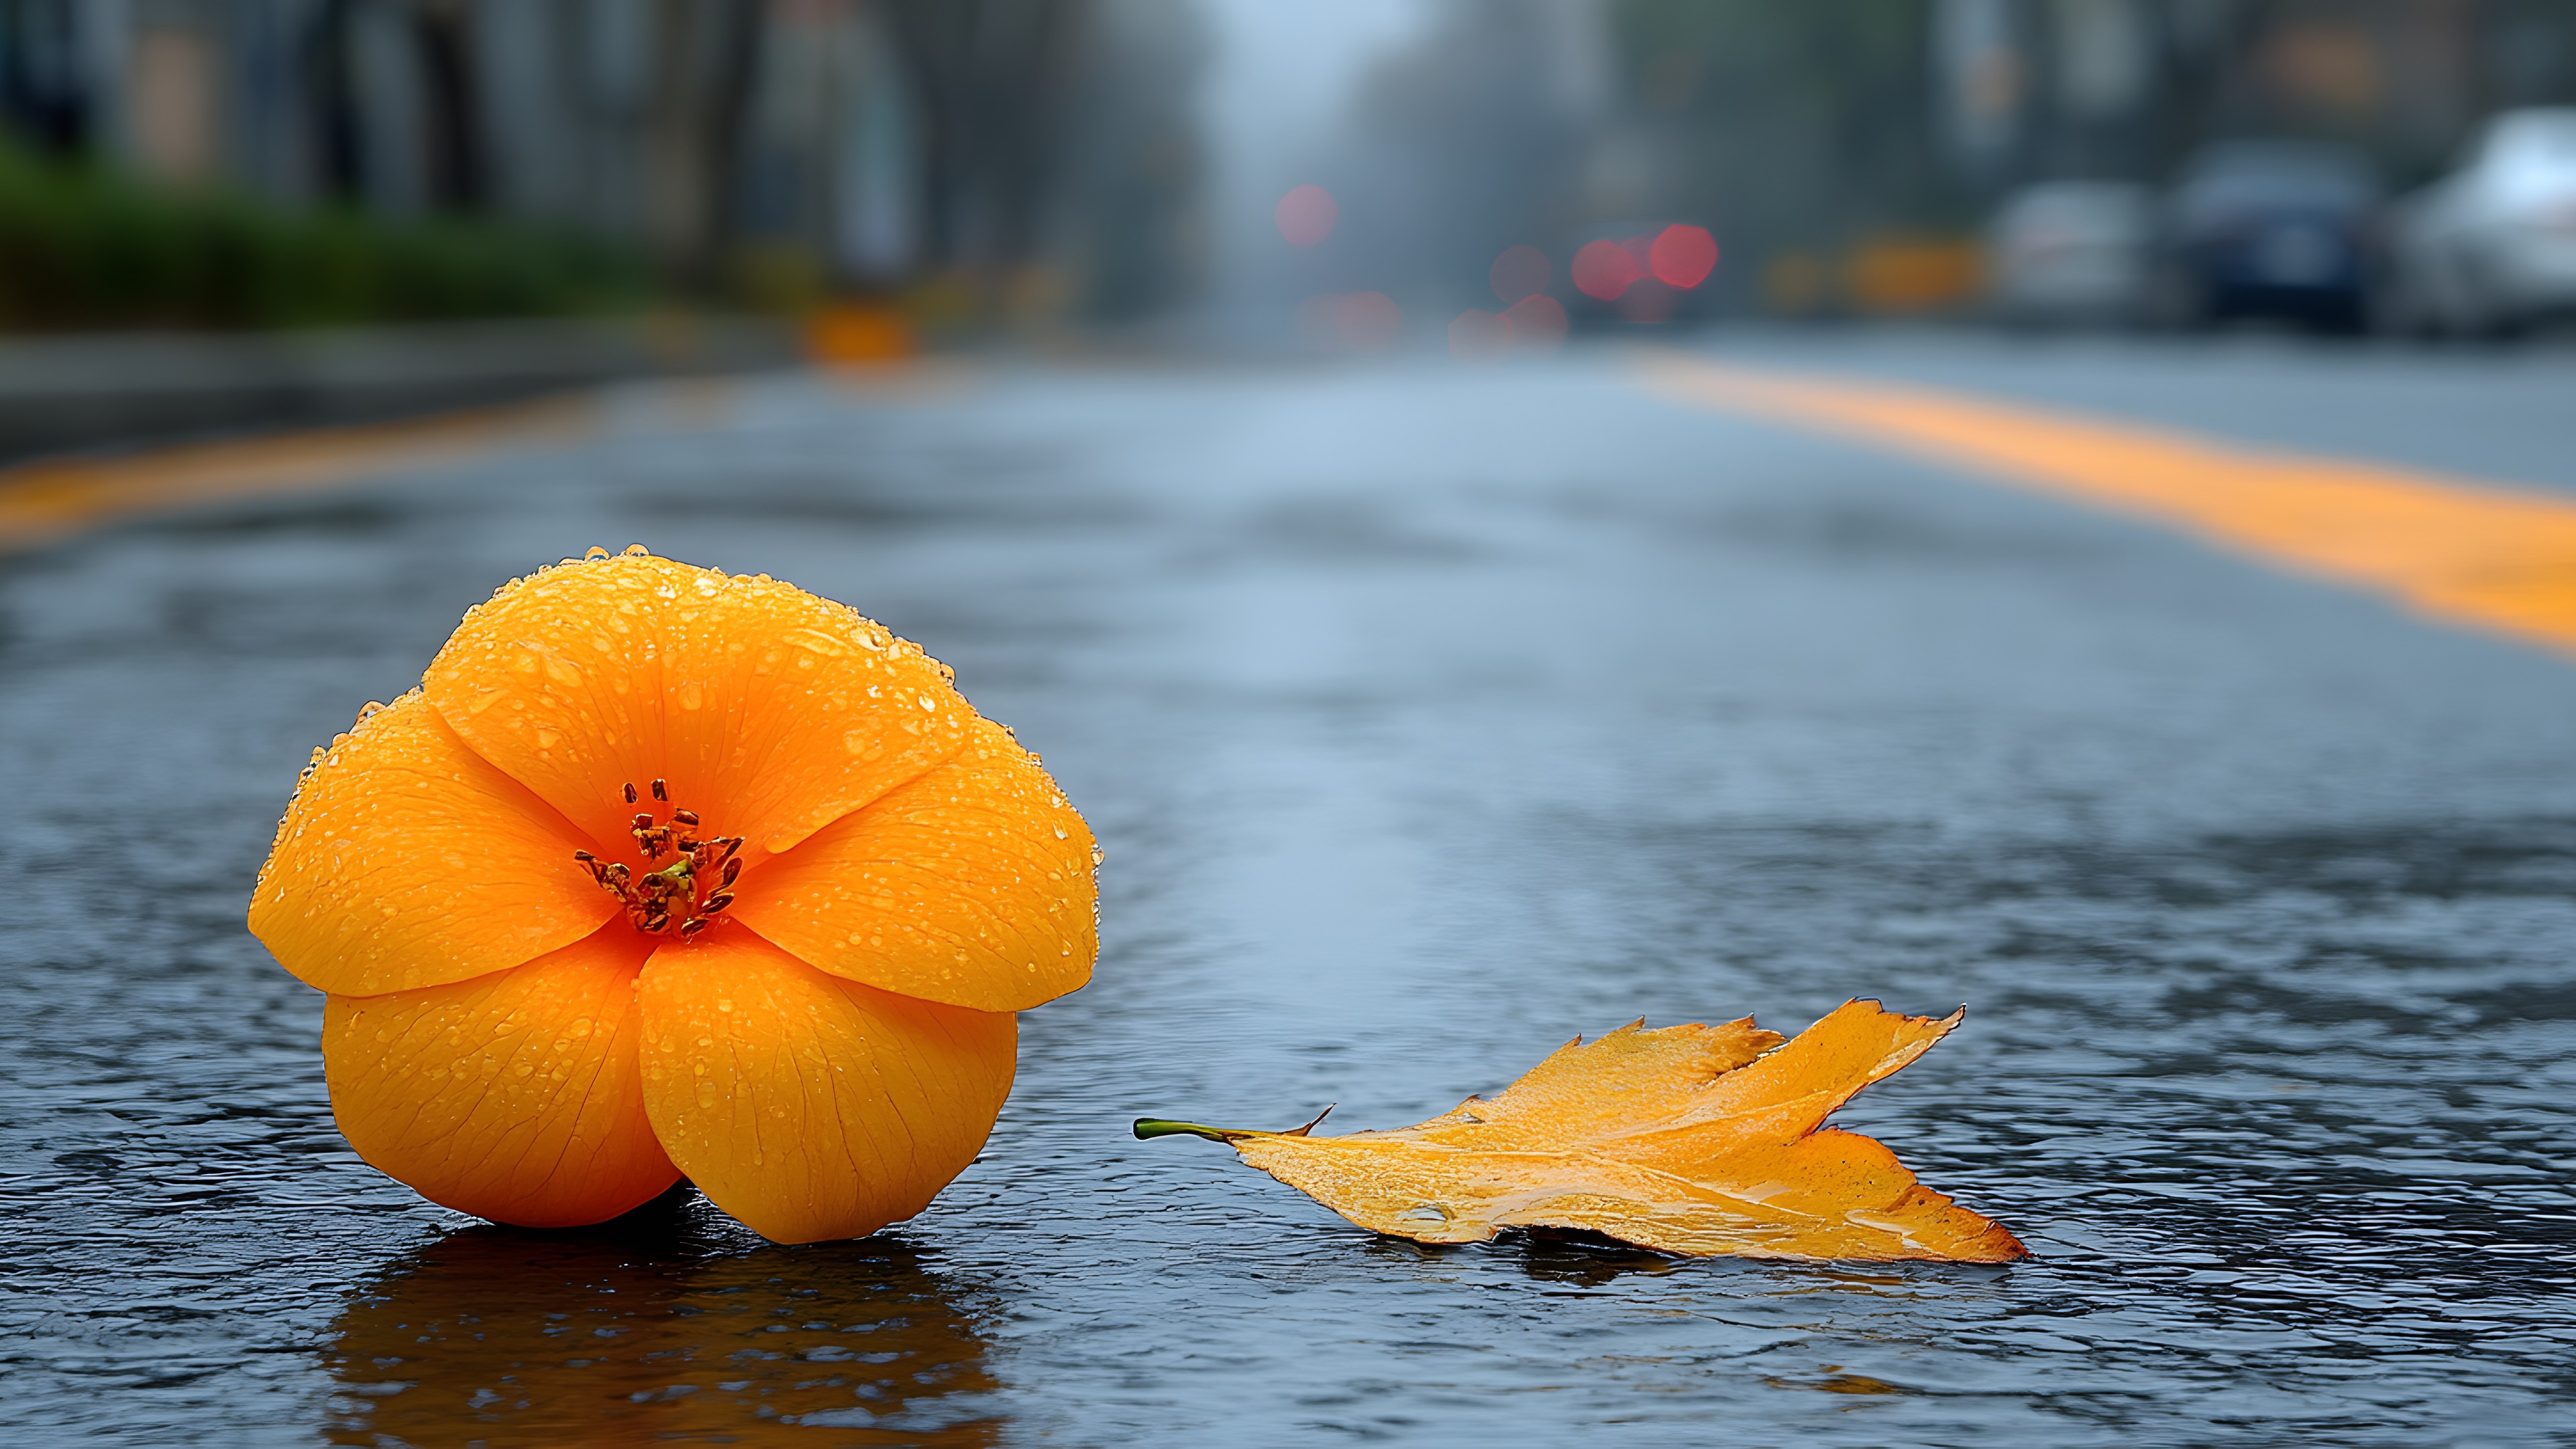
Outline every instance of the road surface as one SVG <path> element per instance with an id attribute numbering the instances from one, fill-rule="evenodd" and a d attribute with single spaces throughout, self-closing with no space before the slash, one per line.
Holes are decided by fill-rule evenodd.
<path id="1" fill-rule="evenodd" d="M 294 491 L 136 494 L 189 507 L 67 522 L 0 561 L 0 1013 L 14 1041 L 0 1063 L 0 1432 L 22 1443 L 917 1443 L 2547 1444 L 2576 1440 L 2576 655 L 2172 527 L 1786 418 L 1696 405 L 1645 385 L 1633 353 L 1599 346 L 1513 366 L 983 363 L 862 382 L 803 376 L 610 393 L 577 425 L 298 478 Z M 322 1002 L 269 962 L 240 919 L 270 829 L 311 746 L 409 685 L 466 606 L 538 563 L 631 543 L 840 597 L 951 662 L 967 695 L 1041 753 L 1104 841 L 1104 953 L 1092 987 L 1024 1018 L 1021 1081 L 984 1158 L 918 1220 L 865 1243 L 773 1249 L 700 1209 L 570 1238 L 480 1229 L 370 1172 L 333 1132 L 315 1044 Z M 1369 1237 L 1204 1142 L 1130 1140 L 1131 1117 L 1392 1127 L 1493 1089 L 1577 1032 L 1748 1015 L 1792 1031 L 1854 995 L 1968 1024 L 1841 1117 L 2028 1241 L 2037 1260 L 2010 1268 L 1685 1262 L 1568 1241 L 1435 1250 Z M 1962 338 L 1773 337 L 1689 342 L 1727 365 L 1965 392 L 2018 406 L 2576 496 L 2576 362 L 2562 356 L 2326 352 L 2278 342 L 2020 347 Z"/>

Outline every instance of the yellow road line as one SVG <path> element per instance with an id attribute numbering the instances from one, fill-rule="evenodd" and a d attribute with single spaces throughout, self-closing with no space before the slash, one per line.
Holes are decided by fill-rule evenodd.
<path id="1" fill-rule="evenodd" d="M 598 406 L 586 397 L 470 410 L 422 420 L 312 429 L 272 436 L 184 445 L 121 456 L 43 461 L 0 471 L 0 553 L 31 546 L 110 518 L 164 508 L 316 489 L 399 470 L 468 459 L 514 446 L 581 436 L 597 425 Z"/>
<path id="2" fill-rule="evenodd" d="M 109 457 L 48 460 L 0 470 L 0 554 L 40 544 L 117 517 L 162 509 L 319 489 L 408 469 L 461 461 L 514 448 L 577 440 L 597 432 L 607 420 L 599 396 L 577 395 L 459 411 L 416 420 L 299 430 L 248 438 L 168 447 Z M 953 362 L 909 361 L 861 368 L 824 370 L 817 375 L 843 400 L 871 406 L 910 406 L 962 393 L 981 380 L 977 369 Z M 643 396 L 665 427 L 687 430 L 717 426 L 730 412 L 742 390 L 732 377 L 669 379 Z"/>
<path id="3" fill-rule="evenodd" d="M 2091 419 L 1931 389 L 1749 369 L 1660 352 L 1642 364 L 1649 388 L 1680 400 L 1798 424 L 1907 451 L 2049 493 L 2172 524 L 2260 559 L 2303 573 L 2391 595 L 2427 615 L 2503 632 L 2562 651 L 2576 652 L 2576 498 L 2351 461 L 2231 446 L 2175 432 Z"/>

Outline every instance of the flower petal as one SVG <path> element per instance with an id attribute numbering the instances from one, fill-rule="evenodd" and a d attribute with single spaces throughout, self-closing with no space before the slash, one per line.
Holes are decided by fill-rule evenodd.
<path id="1" fill-rule="evenodd" d="M 1097 954 L 1093 836 L 1037 761 L 998 725 L 979 719 L 963 752 L 930 772 L 826 827 L 743 880 L 732 914 L 774 944 L 829 973 L 908 996 L 986 1011 L 1029 1009 L 1085 983 Z"/>
<path id="2" fill-rule="evenodd" d="M 284 815 L 250 903 L 249 927 L 286 969 L 310 985 L 339 994 L 366 995 L 440 985 L 511 968 L 582 939 L 615 913 L 618 906 L 571 857 L 590 842 L 556 812 L 464 745 L 417 691 L 362 720 L 318 756 Z"/>
<path id="3" fill-rule="evenodd" d="M 633 812 L 622 787 L 665 777 L 675 806 L 696 810 L 709 833 L 742 836 L 762 851 L 777 852 L 956 753 L 974 716 L 941 665 L 849 609 L 765 577 L 737 577 L 643 554 L 564 564 L 514 582 L 470 612 L 427 671 L 424 687 L 445 718 L 473 748 L 605 843 L 624 841 Z"/>
<path id="4" fill-rule="evenodd" d="M 679 1176 L 647 1121 L 638 1067 L 636 979 L 651 942 L 620 923 L 560 952 L 478 980 L 366 998 L 332 996 L 327 1003 L 323 1047 L 332 1102 L 340 1130 L 364 1160 L 442 1205 L 524 1227 L 558 1227 L 598 1222 L 630 1210 L 667 1189 Z"/>
<path id="5" fill-rule="evenodd" d="M 916 1000 L 824 975 L 735 924 L 654 954 L 641 977 L 644 1094 L 653 1125 L 669 1157 L 723 1210 L 776 1242 L 806 1242 L 862 1236 L 918 1212 L 975 1157 L 1004 1102 L 1015 1070 L 1016 1019 Z"/>

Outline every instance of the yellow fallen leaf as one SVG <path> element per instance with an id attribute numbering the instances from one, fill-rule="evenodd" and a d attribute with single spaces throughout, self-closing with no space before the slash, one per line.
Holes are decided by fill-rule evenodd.
<path id="1" fill-rule="evenodd" d="M 1188 1134 L 1228 1143 L 1248 1162 L 1368 1229 L 1432 1244 L 1486 1241 L 1500 1228 L 1543 1226 L 1592 1231 L 1672 1254 L 1814 1259 L 2007 1261 L 2029 1255 L 2007 1229 L 1925 1187 L 1877 1140 L 1822 1125 L 1827 1115 L 1864 1087 L 1912 1062 L 1963 1019 L 1910 1017 L 1855 999 L 1789 1041 L 1746 1020 L 1643 1029 L 1642 1022 L 1560 1048 L 1491 1101 L 1472 1097 L 1450 1112 L 1407 1129 L 1312 1137 L 1312 1124 L 1285 1132 L 1240 1131 L 1146 1118 L 1134 1124 L 1138 1138 Z"/>

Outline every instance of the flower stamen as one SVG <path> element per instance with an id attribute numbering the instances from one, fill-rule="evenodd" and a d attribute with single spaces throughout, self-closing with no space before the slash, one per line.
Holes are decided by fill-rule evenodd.
<path id="1" fill-rule="evenodd" d="M 573 853 L 601 888 L 617 896 L 634 926 L 645 933 L 664 934 L 676 924 L 684 940 L 708 928 L 734 899 L 731 889 L 743 866 L 735 856 L 745 841 L 742 837 L 697 838 L 700 819 L 692 810 L 673 810 L 667 824 L 648 811 L 633 815 L 629 829 L 648 863 L 673 855 L 672 863 L 638 876 L 628 864 L 600 860 L 588 850 Z M 667 782 L 657 778 L 649 784 L 653 801 L 668 803 Z M 640 803 L 640 792 L 629 782 L 622 791 L 629 804 Z"/>

